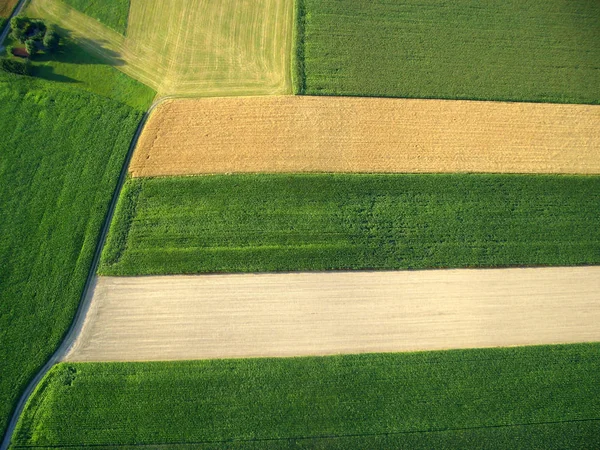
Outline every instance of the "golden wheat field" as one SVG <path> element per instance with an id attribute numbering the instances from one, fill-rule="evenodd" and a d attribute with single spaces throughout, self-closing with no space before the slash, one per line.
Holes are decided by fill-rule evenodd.
<path id="1" fill-rule="evenodd" d="M 70 32 L 71 36 L 88 50 L 108 61 L 130 76 L 155 89 L 160 96 L 193 96 L 282 94 L 291 92 L 291 79 L 290 70 L 293 0 L 131 0 L 126 37 L 57 0 L 32 0 L 30 12 L 59 25 Z"/>
<path id="2" fill-rule="evenodd" d="M 600 173 L 600 106 L 397 99 L 283 96 L 256 98 L 221 98 L 167 101 L 153 113 L 141 137 L 130 168 L 132 176 L 151 176 L 251 172 L 497 172 L 520 173 Z"/>

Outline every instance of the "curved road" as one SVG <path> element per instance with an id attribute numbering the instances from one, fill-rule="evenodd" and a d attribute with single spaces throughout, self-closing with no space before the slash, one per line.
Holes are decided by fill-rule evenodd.
<path id="1" fill-rule="evenodd" d="M 138 140 L 150 114 L 160 104 L 172 97 L 163 97 L 153 103 L 143 117 L 132 140 L 121 171 L 117 185 L 112 197 L 108 212 L 102 227 L 100 236 L 79 305 L 72 323 L 59 347 L 26 387 L 14 409 L 5 434 L 0 446 L 0 450 L 8 450 L 17 423 L 27 402 L 39 383 L 53 366 L 62 360 L 72 345 L 81 330 L 93 296 L 93 288 L 96 283 L 96 273 L 102 249 L 105 242 L 119 196 L 127 176 L 129 165 Z M 23 0 L 20 5 L 21 6 L 28 0 Z"/>

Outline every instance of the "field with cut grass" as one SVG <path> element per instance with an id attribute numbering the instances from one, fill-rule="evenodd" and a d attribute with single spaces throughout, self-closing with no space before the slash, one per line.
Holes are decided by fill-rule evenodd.
<path id="1" fill-rule="evenodd" d="M 293 2 L 289 0 L 256 0 L 249 2 L 200 0 L 130 0 L 126 37 L 58 0 L 32 0 L 31 12 L 66 29 L 75 41 L 132 77 L 156 90 L 162 96 L 172 95 L 185 96 L 212 96 L 278 94 L 291 93 L 291 71 L 290 67 L 293 20 Z"/>
<path id="2" fill-rule="evenodd" d="M 598 344 L 563 346 L 311 358 L 147 363 L 61 364 L 53 368 L 37 389 L 21 419 L 14 441 L 14 448 L 45 447 L 61 448 L 89 446 L 111 448 L 131 445 L 188 445 L 195 448 L 473 448 L 593 448 L 600 444 L 600 361 Z"/>
<path id="3" fill-rule="evenodd" d="M 453 175 L 341 175 L 250 175 L 130 179 L 125 185 L 103 254 L 100 273 L 106 275 L 126 275 L 216 272 L 250 272 L 349 269 L 418 269 L 422 268 L 600 264 L 600 177 L 583 176 Z"/>
<path id="4" fill-rule="evenodd" d="M 227 173 L 302 172 L 442 172 L 583 173 L 600 174 L 600 106 L 396 99 L 285 96 L 281 97 L 223 98 L 167 101 L 154 111 L 140 138 L 130 169 L 132 176 L 155 176 Z"/>
<path id="5" fill-rule="evenodd" d="M 129 9 L 131 0 L 62 0 L 68 5 L 97 20 L 114 30 L 122 34 L 126 34 Z"/>
<path id="6" fill-rule="evenodd" d="M 56 349 L 72 320 L 86 281 L 103 222 L 133 135 L 141 117 L 141 113 L 124 104 L 58 83 L 6 75 L 2 72 L 0 78 L 0 203 L 0 434 L 3 435 L 11 411 L 25 386 Z"/>
<path id="7" fill-rule="evenodd" d="M 385 0 L 300 0 L 298 17 L 300 41 L 296 48 L 297 72 L 295 79 L 295 91 L 306 94 L 383 96 L 421 98 L 500 100 L 596 104 L 600 102 L 600 20 L 600 2 L 593 0 L 568 1 L 562 0 L 494 0 L 482 2 L 476 0 L 432 1 L 411 0 L 400 2 Z"/>

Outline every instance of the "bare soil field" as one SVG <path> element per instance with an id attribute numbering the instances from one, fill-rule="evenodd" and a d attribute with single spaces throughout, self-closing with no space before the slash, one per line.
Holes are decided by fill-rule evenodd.
<path id="1" fill-rule="evenodd" d="M 132 176 L 155 176 L 247 172 L 478 172 L 600 174 L 600 106 L 399 99 L 320 97 L 301 97 L 223 98 L 167 101 L 153 113 L 141 137 L 130 168 Z"/>
<path id="2" fill-rule="evenodd" d="M 292 0 L 254 0 L 250 1 L 224 0 L 216 2 L 211 0 L 131 0 L 127 31 L 125 37 L 58 0 L 33 0 L 30 9 L 32 13 L 58 25 L 68 31 L 73 39 L 93 53 L 103 58 L 133 78 L 144 83 L 157 91 L 160 96 L 177 95 L 181 96 L 254 95 L 291 93 L 291 74 L 290 70 L 293 5 Z"/>
<path id="3" fill-rule="evenodd" d="M 373 352 L 385 352 L 600 341 L 600 267 L 555 268 L 386 272 L 316 273 L 148 277 L 124 278 L 99 277 L 94 291 L 92 303 L 81 333 L 65 359 L 72 361 L 126 361 L 314 355 Z"/>

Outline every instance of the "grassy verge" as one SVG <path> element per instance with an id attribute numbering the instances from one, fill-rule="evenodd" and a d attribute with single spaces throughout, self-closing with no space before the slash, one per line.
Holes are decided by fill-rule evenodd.
<path id="1" fill-rule="evenodd" d="M 14 446 L 45 446 L 57 448 L 88 446 L 111 448 L 130 445 L 175 444 L 184 448 L 515 448 L 592 448 L 600 443 L 600 346 L 596 344 L 579 345 L 455 351 L 406 354 L 382 354 L 312 358 L 230 360 L 157 363 L 111 363 L 61 364 L 52 369 L 31 399 L 20 421 Z"/>
<path id="2" fill-rule="evenodd" d="M 122 275 L 217 272 L 247 272 L 352 269 L 415 269 L 447 267 L 514 266 L 600 264 L 600 177 L 569 176 L 475 175 L 343 175 L 250 175 L 130 179 L 126 192 L 135 192 L 136 198 L 121 197 L 121 209 L 112 225 L 100 270 L 103 275 Z"/>
<path id="3" fill-rule="evenodd" d="M 424 5 L 420 0 L 393 2 L 386 0 L 303 0 L 306 12 L 298 18 L 305 26 L 303 55 L 307 94 L 384 96 L 424 98 L 499 100 L 599 104 L 600 71 L 596 62 L 600 59 L 600 4 L 597 0 L 565 1 L 516 0 L 485 2 L 466 0 L 447 1 L 433 0 Z"/>
<path id="4" fill-rule="evenodd" d="M 25 77 L 10 76 L 0 73 L 0 84 L 0 197 L 0 436 L 4 432 L 11 410 L 25 386 L 57 347 L 70 324 L 80 299 L 100 233 L 117 180 L 132 138 L 142 113 L 118 102 L 59 84 Z"/>
<path id="5" fill-rule="evenodd" d="M 61 0 L 72 7 L 94 18 L 105 25 L 118 32 L 124 35 L 126 33 L 129 13 L 130 0 Z"/>
<path id="6" fill-rule="evenodd" d="M 291 64 L 292 66 L 292 87 L 294 95 L 300 95 L 305 93 L 306 89 L 306 83 L 304 62 L 305 32 L 306 11 L 305 10 L 304 0 L 295 0 L 294 7 L 294 35 Z"/>

